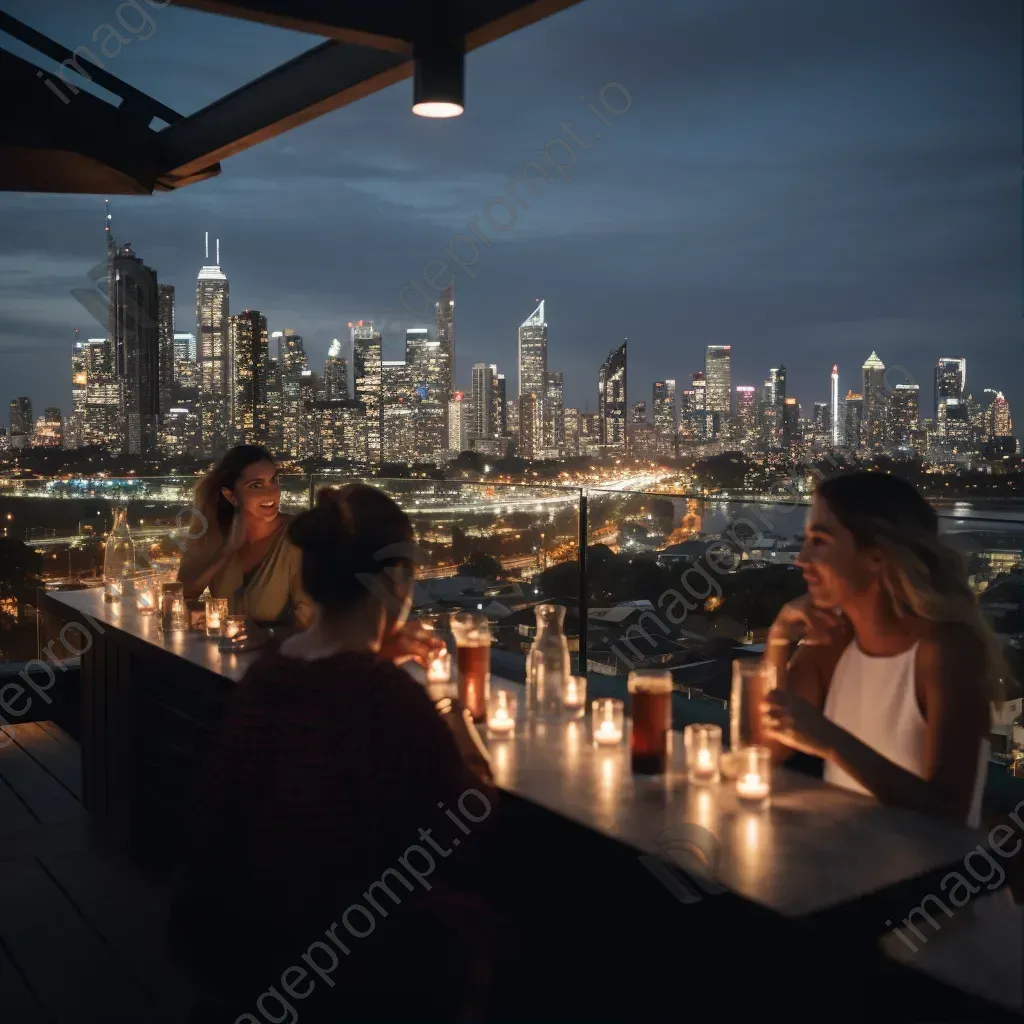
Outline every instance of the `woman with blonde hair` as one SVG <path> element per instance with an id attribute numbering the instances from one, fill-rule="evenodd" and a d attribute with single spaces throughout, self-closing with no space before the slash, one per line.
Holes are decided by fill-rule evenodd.
<path id="1" fill-rule="evenodd" d="M 827 782 L 877 797 L 881 802 L 978 825 L 988 761 L 991 704 L 997 700 L 1006 671 L 1001 651 L 969 587 L 962 558 L 939 538 L 937 514 L 912 485 L 892 475 L 855 471 L 819 483 L 808 515 L 804 545 L 796 563 L 807 581 L 808 593 L 783 607 L 769 632 L 765 658 L 775 671 L 778 687 L 763 700 L 762 737 L 773 741 L 777 752 L 797 750 L 824 758 Z"/>
<path id="2" fill-rule="evenodd" d="M 293 517 L 280 511 L 281 488 L 278 468 L 270 453 L 258 445 L 241 445 L 230 449 L 201 481 L 196 489 L 195 512 L 190 529 L 191 537 L 182 558 L 178 576 L 188 598 L 197 598 L 208 586 L 213 597 L 228 597 L 232 613 L 244 614 L 258 624 L 309 625 L 313 609 L 302 588 L 300 576 L 301 553 L 288 536 L 287 527 Z"/>
<path id="3" fill-rule="evenodd" d="M 914 487 L 901 479 L 878 472 L 854 472 L 819 482 L 807 520 L 806 538 L 797 563 L 807 581 L 808 595 L 783 606 L 769 632 L 765 658 L 777 676 L 777 688 L 764 696 L 759 732 L 778 754 L 800 751 L 825 759 L 824 780 L 892 805 L 979 827 L 988 765 L 991 707 L 1000 700 L 1008 671 L 999 645 L 969 587 L 963 559 L 939 537 L 937 514 Z M 1021 1006 L 1022 912 L 1007 887 L 995 892 L 1007 877 L 993 869 L 990 884 L 973 886 L 971 902 L 954 904 L 958 912 L 921 948 L 920 933 L 908 934 L 897 920 L 881 947 L 893 958 L 925 970 L 946 981 L 1011 1006 Z"/>

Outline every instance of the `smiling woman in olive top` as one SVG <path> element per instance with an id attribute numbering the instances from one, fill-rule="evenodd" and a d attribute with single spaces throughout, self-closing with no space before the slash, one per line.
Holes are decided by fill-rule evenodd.
<path id="1" fill-rule="evenodd" d="M 277 467 L 270 453 L 258 446 L 244 445 L 230 449 L 197 487 L 191 537 L 181 560 L 178 578 L 184 585 L 186 598 L 198 598 L 208 586 L 213 597 L 227 597 L 232 614 L 244 614 L 257 624 L 295 624 L 304 627 L 311 621 L 312 606 L 302 589 L 300 577 L 300 552 L 287 537 L 287 527 L 293 517 L 280 512 L 280 482 Z"/>

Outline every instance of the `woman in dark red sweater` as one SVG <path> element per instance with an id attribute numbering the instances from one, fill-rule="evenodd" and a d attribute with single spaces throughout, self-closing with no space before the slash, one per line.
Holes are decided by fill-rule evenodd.
<path id="1" fill-rule="evenodd" d="M 289 529 L 291 541 L 302 550 L 302 586 L 317 607 L 313 624 L 253 665 L 237 688 L 208 773 L 195 850 L 172 913 L 172 948 L 210 995 L 208 1011 L 220 1020 L 281 1020 L 388 1019 L 411 1012 L 417 1020 L 447 1016 L 464 1007 L 464 994 L 479 974 L 491 916 L 472 893 L 479 842 L 497 806 L 485 758 L 472 725 L 457 705 L 435 708 L 424 689 L 395 663 L 423 651 L 424 637 L 406 626 L 414 577 L 413 533 L 408 518 L 385 494 L 367 486 L 321 491 L 315 508 L 298 516 Z"/>

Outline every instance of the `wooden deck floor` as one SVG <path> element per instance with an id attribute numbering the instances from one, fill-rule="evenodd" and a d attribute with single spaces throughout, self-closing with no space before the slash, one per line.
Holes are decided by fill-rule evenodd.
<path id="1" fill-rule="evenodd" d="M 78 743 L 51 722 L 13 725 L 0 730 L 0 1004 L 3 1021 L 20 1024 L 178 1024 L 186 1019 L 194 998 L 188 983 L 167 961 L 164 951 L 165 901 L 161 892 L 129 864 L 101 848 L 91 835 L 88 817 L 81 803 L 81 769 Z"/>

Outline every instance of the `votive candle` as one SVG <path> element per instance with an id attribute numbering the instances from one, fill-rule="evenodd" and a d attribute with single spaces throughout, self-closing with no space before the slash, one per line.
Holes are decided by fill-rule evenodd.
<path id="1" fill-rule="evenodd" d="M 564 679 L 562 687 L 562 706 L 568 717 L 577 718 L 582 717 L 585 712 L 587 680 L 585 676 L 576 676 L 570 675 Z"/>
<path id="2" fill-rule="evenodd" d="M 684 730 L 684 741 L 688 778 L 691 783 L 703 784 L 719 782 L 720 770 L 719 766 L 722 741 L 722 731 L 719 725 L 703 723 L 694 723 L 686 726 Z"/>
<path id="3" fill-rule="evenodd" d="M 228 599 L 223 597 L 208 597 L 205 602 L 205 628 L 207 637 L 218 637 L 222 635 L 225 621 L 228 616 Z"/>
<path id="4" fill-rule="evenodd" d="M 748 746 L 739 750 L 736 784 L 737 796 L 742 803 L 753 806 L 763 806 L 769 801 L 771 790 L 771 753 L 768 747 L 760 746 Z"/>
<path id="5" fill-rule="evenodd" d="M 495 689 L 489 694 L 487 702 L 487 731 L 490 736 L 503 737 L 513 735 L 515 728 L 517 697 L 508 691 Z"/>
<path id="6" fill-rule="evenodd" d="M 592 730 L 594 743 L 599 746 L 612 746 L 621 744 L 624 732 L 624 704 L 622 700 L 611 698 L 601 698 L 594 701 L 592 707 Z"/>
<path id="7" fill-rule="evenodd" d="M 157 609 L 157 586 L 155 582 L 151 580 L 141 580 L 136 583 L 136 606 L 139 612 L 146 615 L 155 613 Z"/>
<path id="8" fill-rule="evenodd" d="M 450 682 L 451 676 L 451 656 L 446 646 L 433 655 L 428 662 L 426 670 L 427 684 L 446 684 Z"/>

